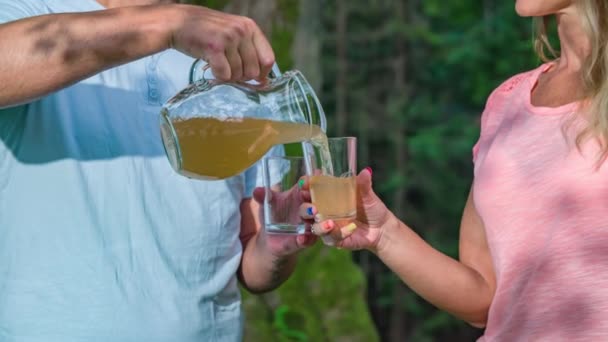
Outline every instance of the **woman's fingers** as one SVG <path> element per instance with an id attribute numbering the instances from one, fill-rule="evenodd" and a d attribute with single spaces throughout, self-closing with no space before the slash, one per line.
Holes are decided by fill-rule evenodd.
<path id="1" fill-rule="evenodd" d="M 313 225 L 311 231 L 314 234 L 320 236 L 322 240 L 326 245 L 333 246 L 352 235 L 356 231 L 357 227 L 356 223 L 352 222 L 345 225 L 339 228 L 332 220 L 325 220 L 327 221 L 318 222 Z"/>
<path id="2" fill-rule="evenodd" d="M 332 220 L 324 220 L 319 214 L 315 206 L 310 201 L 310 186 L 308 177 L 302 177 L 297 184 L 300 191 L 300 195 L 304 203 L 300 204 L 299 213 L 301 218 L 309 222 L 314 221 L 311 227 L 311 231 L 315 236 L 320 236 L 326 245 L 333 245 L 347 238 L 353 234 L 357 228 L 356 223 L 352 222 L 339 226 Z"/>
<path id="3" fill-rule="evenodd" d="M 299 213 L 300 217 L 306 220 L 314 220 L 315 216 L 317 212 L 316 208 L 310 203 L 302 203 L 299 209 Z"/>
<path id="4" fill-rule="evenodd" d="M 310 176 L 302 176 L 298 182 L 298 186 L 300 190 L 304 191 L 308 191 L 310 190 L 309 177 Z"/>
<path id="5" fill-rule="evenodd" d="M 309 191 L 305 190 L 301 190 L 300 193 L 301 200 L 304 202 L 311 202 L 311 195 Z"/>
<path id="6" fill-rule="evenodd" d="M 309 180 L 308 176 L 304 176 L 302 177 L 301 177 L 297 184 L 300 194 L 301 200 L 304 202 L 311 202 L 311 197 L 309 185 Z"/>
<path id="7" fill-rule="evenodd" d="M 320 236 L 326 235 L 330 233 L 335 227 L 335 223 L 331 220 L 325 220 L 327 221 L 323 221 L 314 223 L 311 230 L 313 234 Z"/>
<path id="8" fill-rule="evenodd" d="M 334 229 L 330 232 L 330 236 L 331 236 L 336 240 L 340 241 L 345 239 L 354 233 L 354 232 L 357 228 L 357 225 L 353 222 L 350 223 L 342 227 Z"/>

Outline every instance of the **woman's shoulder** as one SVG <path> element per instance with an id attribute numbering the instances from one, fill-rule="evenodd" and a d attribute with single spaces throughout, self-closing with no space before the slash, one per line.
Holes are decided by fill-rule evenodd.
<path id="1" fill-rule="evenodd" d="M 533 69 L 518 73 L 508 78 L 492 91 L 492 92 L 488 98 L 488 104 L 492 104 L 492 102 L 499 101 L 512 95 L 518 95 L 522 92 L 530 92 L 539 75 L 550 67 L 551 63 L 545 63 Z"/>
<path id="2" fill-rule="evenodd" d="M 531 90 L 539 75 L 551 65 L 548 63 L 540 66 L 534 69 L 515 74 L 504 81 L 491 93 L 486 102 L 486 104 L 481 116 L 481 134 L 486 136 L 492 134 L 505 117 L 513 114 L 521 101 L 526 101 Z"/>

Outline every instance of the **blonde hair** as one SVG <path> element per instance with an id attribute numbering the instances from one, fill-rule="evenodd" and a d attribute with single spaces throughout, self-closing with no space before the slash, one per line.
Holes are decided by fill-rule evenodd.
<path id="1" fill-rule="evenodd" d="M 584 29 L 588 36 L 591 48 L 589 56 L 585 60 L 581 74 L 585 99 L 582 103 L 585 111 L 589 113 L 588 124 L 576 137 L 576 144 L 578 148 L 587 138 L 597 138 L 601 148 L 598 163 L 603 162 L 608 156 L 608 31 L 608 2 L 604 0 L 577 0 L 577 4 Z M 547 32 L 549 17 L 537 17 L 535 21 L 536 33 L 534 47 L 539 57 L 546 62 L 558 57 L 558 53 L 553 48 L 550 43 Z"/>

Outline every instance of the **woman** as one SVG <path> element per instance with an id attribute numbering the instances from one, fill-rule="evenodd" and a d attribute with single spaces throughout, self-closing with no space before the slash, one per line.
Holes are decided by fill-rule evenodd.
<path id="1" fill-rule="evenodd" d="M 477 327 L 487 327 L 482 341 L 580 341 L 608 339 L 608 189 L 608 167 L 605 161 L 608 151 L 608 6 L 605 0 L 516 0 L 516 9 L 519 15 L 537 17 L 542 29 L 550 16 L 556 17 L 561 48 L 560 56 L 531 71 L 516 75 L 501 85 L 490 95 L 482 119 L 480 138 L 473 149 L 474 179 L 461 221 L 458 261 L 434 249 L 389 211 L 371 189 L 371 169 L 363 170 L 358 177 L 358 217 L 353 226 L 338 227 L 329 221 L 316 224 L 313 231 L 326 239 L 330 236 L 338 247 L 350 249 L 370 249 L 411 288 L 434 305 Z M 544 30 L 540 29 L 536 45 L 541 54 L 550 49 Z"/>

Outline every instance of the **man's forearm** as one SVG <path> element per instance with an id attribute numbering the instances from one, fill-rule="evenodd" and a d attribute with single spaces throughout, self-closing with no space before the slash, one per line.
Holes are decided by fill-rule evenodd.
<path id="1" fill-rule="evenodd" d="M 239 271 L 239 277 L 243 285 L 252 293 L 260 293 L 270 291 L 281 285 L 291 274 L 295 268 L 297 257 L 295 253 L 289 256 L 279 257 L 270 254 L 258 235 L 254 235 L 244 247 L 242 261 Z"/>
<path id="2" fill-rule="evenodd" d="M 30 101 L 62 88 L 104 70 L 157 52 L 168 48 L 170 44 L 170 33 L 166 23 L 172 19 L 166 17 L 172 11 L 170 6 L 128 7 L 83 13 L 42 15 L 0 25 L 0 94 L 0 108 Z"/>

